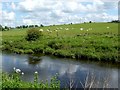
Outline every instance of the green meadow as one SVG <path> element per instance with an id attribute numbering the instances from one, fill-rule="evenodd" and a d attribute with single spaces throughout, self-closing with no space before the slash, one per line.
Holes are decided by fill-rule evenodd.
<path id="1" fill-rule="evenodd" d="M 74 58 L 80 60 L 91 60 L 100 61 L 115 62 L 119 62 L 118 57 L 118 51 L 120 47 L 118 44 L 118 23 L 84 23 L 80 24 L 74 24 L 58 25 L 54 25 L 34 28 L 42 32 L 42 36 L 40 36 L 40 38 L 35 41 L 27 41 L 25 38 L 27 34 L 27 30 L 29 30 L 29 28 L 21 29 L 12 29 L 8 31 L 1 31 L 2 35 L 1 37 L 2 39 L 2 43 L 1 50 L 4 51 L 10 51 L 19 54 L 23 53 L 28 54 L 42 53 L 56 56 L 64 58 Z"/>

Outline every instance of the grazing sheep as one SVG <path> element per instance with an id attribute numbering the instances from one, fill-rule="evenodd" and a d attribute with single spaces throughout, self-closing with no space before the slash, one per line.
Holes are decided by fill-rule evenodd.
<path id="1" fill-rule="evenodd" d="M 55 28 L 58 30 L 60 28 Z"/>
<path id="2" fill-rule="evenodd" d="M 92 30 L 92 28 L 89 28 L 89 30 Z"/>
<path id="3" fill-rule="evenodd" d="M 107 27 L 108 30 L 110 27 Z"/>
<path id="4" fill-rule="evenodd" d="M 80 28 L 80 30 L 83 30 L 83 28 Z"/>
<path id="5" fill-rule="evenodd" d="M 63 29 L 61 26 L 60 29 Z"/>
<path id="6" fill-rule="evenodd" d="M 47 33 L 48 32 L 51 30 L 47 29 Z"/>
<path id="7" fill-rule="evenodd" d="M 66 30 L 69 30 L 69 28 L 66 28 Z"/>
<path id="8" fill-rule="evenodd" d="M 41 32 L 43 32 L 43 29 L 38 30 Z"/>

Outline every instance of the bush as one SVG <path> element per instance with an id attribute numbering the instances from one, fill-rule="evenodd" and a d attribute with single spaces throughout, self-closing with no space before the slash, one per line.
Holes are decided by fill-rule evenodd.
<path id="1" fill-rule="evenodd" d="M 27 33 L 26 40 L 29 41 L 34 41 L 38 39 L 42 34 L 42 32 L 38 32 L 40 31 L 34 28 L 33 28 L 27 31 Z"/>

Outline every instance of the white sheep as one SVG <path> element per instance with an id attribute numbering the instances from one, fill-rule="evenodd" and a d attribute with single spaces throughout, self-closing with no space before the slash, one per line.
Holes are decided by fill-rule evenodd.
<path id="1" fill-rule="evenodd" d="M 66 30 L 69 30 L 69 28 L 66 28 Z"/>
<path id="2" fill-rule="evenodd" d="M 51 30 L 47 29 L 47 33 L 48 32 Z"/>
<path id="3" fill-rule="evenodd" d="M 61 26 L 60 29 L 63 29 Z"/>
<path id="4" fill-rule="evenodd" d="M 92 28 L 87 29 L 90 30 L 92 30 Z"/>
<path id="5" fill-rule="evenodd" d="M 80 28 L 80 30 L 83 30 L 83 28 Z"/>
<path id="6" fill-rule="evenodd" d="M 43 32 L 43 29 L 38 30 L 41 32 Z"/>

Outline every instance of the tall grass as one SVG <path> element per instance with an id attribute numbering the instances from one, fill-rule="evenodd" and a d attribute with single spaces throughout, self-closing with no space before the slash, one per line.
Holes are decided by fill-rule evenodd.
<path id="1" fill-rule="evenodd" d="M 28 89 L 32 89 L 36 88 L 41 89 L 47 89 L 48 87 L 48 89 L 52 88 L 56 90 L 56 89 L 59 90 L 60 86 L 60 84 L 59 79 L 58 81 L 55 75 L 52 79 L 51 77 L 51 80 L 49 84 L 48 81 L 42 82 L 44 81 L 39 81 L 38 78 L 38 74 L 35 74 L 34 77 L 34 81 L 32 82 L 26 82 L 21 80 L 20 75 L 21 77 L 20 73 L 16 73 L 10 74 L 6 73 L 2 73 L 2 89 L 12 89 L 10 88 L 18 89 L 16 88 L 20 89 L 24 88 L 23 89 L 25 88 Z"/>
<path id="2" fill-rule="evenodd" d="M 19 73 L 7 74 L 9 73 L 2 73 L 2 89 L 25 89 L 23 88 L 28 89 L 43 89 L 41 90 L 47 89 L 58 90 L 62 89 L 65 90 L 63 89 L 71 90 L 76 89 L 74 90 L 79 89 L 86 90 L 99 89 L 97 88 L 104 89 L 111 88 L 110 83 L 109 85 L 110 77 L 108 77 L 110 76 L 101 78 L 99 77 L 94 75 L 94 73 L 92 73 L 88 72 L 81 83 L 81 81 L 76 81 L 80 83 L 77 83 L 77 85 L 75 85 L 75 82 L 71 77 L 70 80 L 68 83 L 64 83 L 66 84 L 66 86 L 61 88 L 60 85 L 61 82 L 55 77 L 57 77 L 55 74 L 55 76 L 51 78 L 50 82 L 48 84 L 48 81 L 39 81 L 38 79 L 38 75 L 36 72 L 34 75 L 34 81 L 32 82 L 28 82 L 22 81 L 20 76 L 22 75 Z M 100 79 L 95 79 L 98 78 Z"/>

